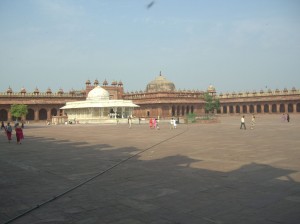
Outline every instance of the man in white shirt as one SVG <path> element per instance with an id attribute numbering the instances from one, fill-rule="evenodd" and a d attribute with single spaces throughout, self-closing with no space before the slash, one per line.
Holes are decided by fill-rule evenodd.
<path id="1" fill-rule="evenodd" d="M 244 114 L 241 119 L 241 123 L 240 128 L 241 130 L 243 126 L 244 130 L 246 130 L 245 122 L 245 119 Z"/>

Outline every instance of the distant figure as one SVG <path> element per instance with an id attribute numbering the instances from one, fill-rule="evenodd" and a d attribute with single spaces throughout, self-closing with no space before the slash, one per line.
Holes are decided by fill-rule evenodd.
<path id="1" fill-rule="evenodd" d="M 155 118 L 152 118 L 152 121 L 154 129 L 158 128 L 157 127 L 157 122 Z"/>
<path id="2" fill-rule="evenodd" d="M 11 127 L 9 122 L 8 122 L 6 127 L 3 128 L 5 129 L 8 140 L 9 144 L 12 139 L 12 127 Z"/>
<path id="3" fill-rule="evenodd" d="M 290 117 L 288 113 L 286 117 L 287 121 L 288 123 L 290 121 Z"/>
<path id="4" fill-rule="evenodd" d="M 5 129 L 4 122 L 2 120 L 1 125 L 1 130 L 4 129 Z"/>
<path id="5" fill-rule="evenodd" d="M 174 118 L 171 118 L 170 123 L 170 129 L 174 129 Z"/>
<path id="6" fill-rule="evenodd" d="M 153 122 L 152 118 L 150 118 L 149 123 L 150 130 L 152 128 Z"/>
<path id="7" fill-rule="evenodd" d="M 282 122 L 285 122 L 286 120 L 286 115 L 284 113 L 281 118 Z"/>
<path id="8" fill-rule="evenodd" d="M 255 123 L 255 117 L 256 116 L 252 115 L 251 124 L 251 129 L 254 129 Z"/>
<path id="9" fill-rule="evenodd" d="M 241 130 L 243 126 L 244 130 L 246 130 L 245 119 L 244 114 L 241 119 L 241 123 L 240 128 Z"/>
<path id="10" fill-rule="evenodd" d="M 23 131 L 21 127 L 20 128 L 19 123 L 17 123 L 15 127 L 16 136 L 17 140 L 17 144 L 21 144 L 21 140 L 24 139 Z"/>
<path id="11" fill-rule="evenodd" d="M 131 129 L 132 123 L 132 117 L 131 114 L 128 118 L 129 129 L 130 127 Z"/>
<path id="12" fill-rule="evenodd" d="M 175 119 L 173 119 L 173 124 L 175 130 L 177 127 L 177 123 Z"/>

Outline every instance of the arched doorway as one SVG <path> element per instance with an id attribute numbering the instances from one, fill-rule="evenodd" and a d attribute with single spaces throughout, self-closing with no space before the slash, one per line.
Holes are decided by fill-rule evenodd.
<path id="1" fill-rule="evenodd" d="M 191 113 L 194 113 L 194 106 L 191 106 Z"/>
<path id="2" fill-rule="evenodd" d="M 234 113 L 233 106 L 231 104 L 229 107 L 229 111 L 230 113 Z"/>
<path id="3" fill-rule="evenodd" d="M 249 109 L 250 111 L 248 112 L 253 113 L 254 113 L 254 106 L 252 105 L 251 104 Z"/>
<path id="4" fill-rule="evenodd" d="M 8 119 L 8 113 L 5 109 L 1 109 L 0 112 L 0 121 L 7 121 Z"/>
<path id="5" fill-rule="evenodd" d="M 276 104 L 272 104 L 272 113 L 276 113 L 277 112 L 277 108 Z"/>
<path id="6" fill-rule="evenodd" d="M 40 109 L 39 112 L 39 120 L 47 120 L 47 113 L 46 109 Z"/>
<path id="7" fill-rule="evenodd" d="M 280 111 L 281 113 L 285 112 L 285 109 L 284 104 L 280 104 Z"/>
<path id="8" fill-rule="evenodd" d="M 266 104 L 264 106 L 264 112 L 267 113 L 269 112 L 269 106 L 270 105 Z"/>
<path id="9" fill-rule="evenodd" d="M 257 113 L 261 113 L 261 105 L 257 105 Z"/>
<path id="10" fill-rule="evenodd" d="M 182 115 L 183 117 L 185 114 L 185 108 L 186 107 L 182 106 L 182 111 L 181 109 Z"/>
<path id="11" fill-rule="evenodd" d="M 296 107 L 296 111 L 299 112 L 300 112 L 300 103 L 297 103 Z"/>
<path id="12" fill-rule="evenodd" d="M 288 112 L 292 113 L 293 111 L 293 104 L 289 103 L 291 104 L 288 104 Z"/>
<path id="13" fill-rule="evenodd" d="M 187 114 L 191 113 L 190 112 L 190 108 L 191 107 L 187 106 L 186 111 Z"/>
<path id="14" fill-rule="evenodd" d="M 172 106 L 172 116 L 175 116 L 175 106 Z"/>
<path id="15" fill-rule="evenodd" d="M 236 113 L 240 113 L 240 106 L 238 104 L 236 107 Z"/>
<path id="16" fill-rule="evenodd" d="M 180 116 L 180 106 L 177 106 L 177 116 Z"/>
<path id="17" fill-rule="evenodd" d="M 30 108 L 29 107 L 28 112 L 26 116 L 26 120 L 34 120 L 34 110 Z"/>
<path id="18" fill-rule="evenodd" d="M 242 110 L 243 108 L 243 113 L 247 113 L 247 106 L 245 105 L 243 105 Z"/>
<path id="19" fill-rule="evenodd" d="M 223 106 L 223 113 L 226 114 L 227 112 L 227 106 Z"/>

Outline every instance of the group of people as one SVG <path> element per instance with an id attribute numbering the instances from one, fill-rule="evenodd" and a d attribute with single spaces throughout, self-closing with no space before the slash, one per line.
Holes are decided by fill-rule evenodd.
<path id="1" fill-rule="evenodd" d="M 21 140 L 24 139 L 23 130 L 22 131 L 23 123 L 21 127 L 18 121 L 16 124 L 15 122 L 14 128 L 16 136 L 17 142 L 17 144 L 21 144 Z M 10 143 L 12 139 L 12 135 L 13 129 L 11 125 L 10 126 L 10 122 L 9 121 L 5 127 L 3 120 L 1 123 L 1 130 L 5 129 L 4 130 L 8 139 L 9 144 Z"/>
<path id="2" fill-rule="evenodd" d="M 150 118 L 149 121 L 149 126 L 151 130 L 152 128 L 155 129 L 159 129 L 158 122 L 159 121 L 155 118 Z"/>
<path id="3" fill-rule="evenodd" d="M 241 118 L 241 122 L 240 129 L 242 129 L 246 130 L 245 118 L 244 114 Z M 255 121 L 255 117 L 256 116 L 252 115 L 251 122 L 251 129 L 255 129 L 254 128 L 256 122 Z"/>
<path id="4" fill-rule="evenodd" d="M 286 114 L 284 113 L 281 118 L 283 122 L 290 122 L 290 118 L 289 114 Z"/>

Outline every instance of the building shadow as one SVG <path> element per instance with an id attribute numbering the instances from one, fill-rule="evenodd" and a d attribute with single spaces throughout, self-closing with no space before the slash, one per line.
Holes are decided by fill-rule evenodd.
<path id="1" fill-rule="evenodd" d="M 290 175 L 298 171 L 278 168 L 263 164 L 251 163 L 229 172 L 222 172 L 205 169 L 193 168 L 192 164 L 202 162 L 182 155 L 169 156 L 164 158 L 143 160 L 140 155 L 141 149 L 132 147 L 116 148 L 108 144 L 89 144 L 83 141 L 75 143 L 67 141 L 58 141 L 52 138 L 29 138 L 35 148 L 30 148 L 14 149 L 9 152 L 1 151 L 0 212 L 0 223 L 6 223 L 10 220 L 14 223 L 190 223 L 298 223 L 300 219 L 300 183 L 292 179 Z M 24 216 L 16 217 L 33 208 L 34 209 Z"/>

